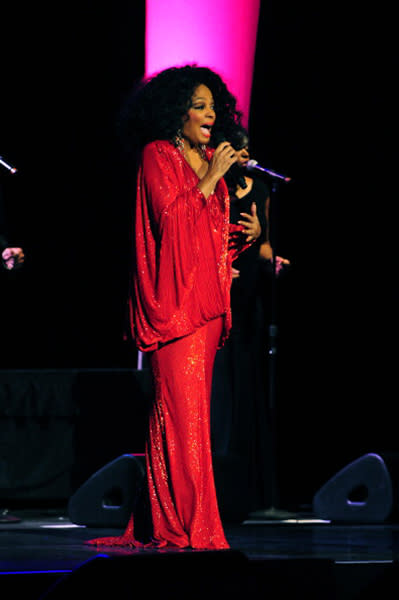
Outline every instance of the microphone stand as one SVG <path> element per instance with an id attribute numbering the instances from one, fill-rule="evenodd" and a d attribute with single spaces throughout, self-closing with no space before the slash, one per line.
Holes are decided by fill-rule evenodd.
<path id="1" fill-rule="evenodd" d="M 14 174 L 18 172 L 17 168 L 11 165 L 1 156 L 0 157 L 0 165 L 12 174 Z"/>
<path id="2" fill-rule="evenodd" d="M 21 520 L 21 518 L 10 514 L 8 508 L 0 508 L 0 523 L 2 524 L 19 523 Z M 0 166 L 4 168 L 12 174 L 16 174 L 17 170 L 14 166 L 10 165 L 1 155 L 0 158 Z"/>
<path id="3" fill-rule="evenodd" d="M 271 303 L 270 306 L 270 320 L 268 330 L 268 404 L 270 423 L 271 449 L 271 504 L 270 508 L 257 510 L 250 513 L 250 519 L 271 520 L 284 520 L 296 518 L 296 514 L 283 510 L 277 508 L 278 501 L 276 470 L 276 426 L 277 422 L 276 407 L 276 388 L 277 351 L 278 335 L 277 312 L 277 283 L 276 260 L 276 242 L 277 236 L 276 229 L 275 206 L 277 199 L 278 186 L 280 181 L 287 182 L 292 179 L 262 168 L 262 171 L 271 179 L 269 217 L 269 238 L 272 251 Z"/>

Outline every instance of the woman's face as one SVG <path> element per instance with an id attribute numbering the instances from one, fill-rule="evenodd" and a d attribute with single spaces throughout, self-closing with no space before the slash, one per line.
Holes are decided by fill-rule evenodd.
<path id="1" fill-rule="evenodd" d="M 191 105 L 184 120 L 182 131 L 183 135 L 192 145 L 205 144 L 209 143 L 211 136 L 211 129 L 216 117 L 213 97 L 211 92 L 207 86 L 200 84 L 195 90 L 192 96 Z"/>
<path id="2" fill-rule="evenodd" d="M 245 167 L 248 162 L 250 158 L 249 150 L 248 145 L 247 145 L 242 148 L 236 152 L 237 156 L 237 165 L 240 167 Z"/>

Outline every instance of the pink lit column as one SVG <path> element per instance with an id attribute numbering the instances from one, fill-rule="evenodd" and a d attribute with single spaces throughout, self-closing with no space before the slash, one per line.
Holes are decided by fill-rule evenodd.
<path id="1" fill-rule="evenodd" d="M 221 76 L 237 99 L 238 108 L 243 112 L 243 125 L 248 125 L 256 40 L 260 5 L 260 0 L 202 0 L 198 3 L 191 0 L 146 0 L 145 70 L 147 77 L 167 67 L 193 63 L 211 68 Z"/>

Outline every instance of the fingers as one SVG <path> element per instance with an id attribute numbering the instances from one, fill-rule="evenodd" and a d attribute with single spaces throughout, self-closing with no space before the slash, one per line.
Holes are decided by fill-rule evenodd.
<path id="1" fill-rule="evenodd" d="M 15 248 L 9 247 L 4 250 L 2 254 L 2 258 L 4 265 L 7 270 L 11 270 L 16 268 L 22 265 L 24 261 L 24 253 L 22 248 Z"/>
<path id="2" fill-rule="evenodd" d="M 247 235 L 246 242 L 252 241 L 258 238 L 261 233 L 261 228 L 259 220 L 256 214 L 256 204 L 254 209 L 251 205 L 251 211 L 255 210 L 255 213 L 250 214 L 246 213 L 239 213 L 245 220 L 241 220 L 237 223 L 243 226 L 243 232 Z"/>
<path id="3" fill-rule="evenodd" d="M 251 206 L 251 214 L 242 212 L 239 214 L 243 217 L 246 218 L 247 221 L 256 222 L 258 221 L 256 205 L 254 202 Z"/>
<path id="4" fill-rule="evenodd" d="M 231 166 L 233 164 L 237 161 L 237 154 L 229 142 L 221 142 L 216 149 L 212 160 L 212 164 L 224 175 Z"/>
<path id="5" fill-rule="evenodd" d="M 8 247 L 2 252 L 3 259 L 6 259 L 12 256 L 17 257 L 21 256 L 21 258 L 24 254 L 22 248 L 16 247 Z"/>
<path id="6" fill-rule="evenodd" d="M 219 146 L 222 146 L 220 150 L 220 154 L 219 156 L 229 162 L 230 165 L 237 161 L 237 154 L 235 150 L 233 148 L 230 143 L 224 143 Z"/>
<path id="7" fill-rule="evenodd" d="M 230 155 L 232 152 L 235 156 L 236 154 L 236 152 L 228 141 L 222 141 L 217 147 L 215 151 L 215 155 L 219 154 L 223 152 L 230 152 Z"/>
<path id="8" fill-rule="evenodd" d="M 258 237 L 254 234 L 252 233 L 248 235 L 246 239 L 246 242 L 250 242 L 256 240 L 257 238 Z"/>

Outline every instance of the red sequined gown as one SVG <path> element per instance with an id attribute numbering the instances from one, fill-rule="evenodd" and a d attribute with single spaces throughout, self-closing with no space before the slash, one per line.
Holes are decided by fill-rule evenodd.
<path id="1" fill-rule="evenodd" d="M 229 548 L 220 519 L 214 481 L 210 440 L 210 405 L 212 372 L 216 351 L 228 336 L 231 326 L 230 298 L 231 264 L 238 254 L 248 246 L 239 226 L 229 225 L 229 202 L 227 188 L 223 179 L 218 182 L 215 192 L 206 199 L 197 186 L 199 178 L 177 148 L 167 141 L 155 141 L 145 146 L 138 174 L 135 232 L 135 252 L 132 296 L 129 303 L 133 336 L 140 351 L 148 352 L 154 380 L 155 398 L 150 416 L 148 441 L 146 447 L 147 476 L 153 534 L 150 545 L 155 547 L 174 546 L 180 548 L 224 549 Z M 89 544 L 139 547 L 143 543 L 135 538 L 133 514 L 122 536 L 89 540 Z M 212 154 L 212 149 L 206 149 L 208 161 Z"/>

